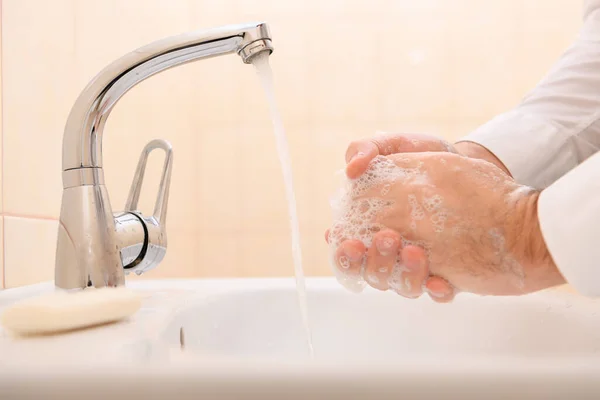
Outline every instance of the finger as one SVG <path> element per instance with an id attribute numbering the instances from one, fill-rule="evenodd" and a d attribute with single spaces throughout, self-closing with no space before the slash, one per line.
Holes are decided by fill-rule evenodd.
<path id="1" fill-rule="evenodd" d="M 443 304 L 450 303 L 454 300 L 455 295 L 453 294 L 441 297 L 437 297 L 433 296 L 430 293 L 430 297 L 434 302 Z"/>
<path id="2" fill-rule="evenodd" d="M 369 164 L 379 153 L 377 146 L 371 141 L 366 139 L 363 140 L 352 142 L 349 146 L 346 152 L 346 160 L 347 164 L 346 169 L 346 175 L 351 179 L 356 179 L 365 172 Z"/>
<path id="3" fill-rule="evenodd" d="M 427 281 L 425 286 L 426 290 L 430 296 L 435 302 L 442 303 L 449 303 L 454 299 L 455 295 L 455 290 L 451 284 L 444 279 L 436 276 L 431 276 Z"/>
<path id="4" fill-rule="evenodd" d="M 357 178 L 365 172 L 372 159 L 379 155 L 388 155 L 401 153 L 424 152 L 456 152 L 452 145 L 446 141 L 430 135 L 418 134 L 381 134 L 371 138 L 355 141 L 350 144 L 346 153 L 346 160 L 347 164 L 346 171 L 348 177 L 352 179 Z"/>
<path id="5" fill-rule="evenodd" d="M 330 231 L 328 228 L 325 232 L 325 240 L 328 245 L 329 243 L 329 237 Z"/>
<path id="6" fill-rule="evenodd" d="M 368 249 L 366 262 L 365 279 L 369 285 L 376 289 L 385 291 L 389 289 L 388 281 L 395 264 L 398 257 L 401 243 L 400 235 L 396 232 L 388 229 L 378 232 L 373 238 L 373 245 Z"/>
<path id="7" fill-rule="evenodd" d="M 359 276 L 361 272 L 362 266 L 366 251 L 364 244 L 358 240 L 348 240 L 341 243 L 336 252 L 335 260 L 337 268 L 345 274 L 350 275 Z"/>
<path id="8" fill-rule="evenodd" d="M 421 247 L 409 245 L 401 250 L 401 257 L 404 267 L 402 272 L 399 278 L 401 279 L 397 288 L 397 293 L 405 297 L 416 298 L 422 295 L 427 278 L 429 274 L 428 269 L 427 257 L 425 252 Z"/>
<path id="9" fill-rule="evenodd" d="M 430 135 L 410 133 L 400 134 L 395 134 L 383 133 L 372 137 L 355 141 L 350 144 L 346 153 L 346 162 L 349 163 L 358 153 L 369 154 L 373 154 L 373 157 L 377 155 L 388 155 L 400 153 L 415 152 L 456 152 L 452 145 L 446 141 L 435 136 Z"/>
<path id="10" fill-rule="evenodd" d="M 375 136 L 371 140 L 377 145 L 380 155 L 387 155 L 400 153 L 421 152 L 456 152 L 451 144 L 444 140 L 435 136 L 423 134 L 408 133 L 402 134 L 383 134 Z"/>

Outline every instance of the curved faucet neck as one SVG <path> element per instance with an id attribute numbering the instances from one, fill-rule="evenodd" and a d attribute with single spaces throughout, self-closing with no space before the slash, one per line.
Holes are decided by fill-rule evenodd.
<path id="1" fill-rule="evenodd" d="M 112 109 L 123 95 L 140 82 L 156 74 L 173 67 L 198 60 L 235 52 L 239 53 L 244 62 L 248 63 L 254 55 L 264 51 L 272 51 L 270 35 L 267 25 L 263 23 L 250 23 L 252 24 L 233 25 L 206 31 L 199 31 L 178 35 L 158 41 L 127 54 L 104 68 L 86 87 L 77 99 L 69 115 L 65 129 L 63 141 L 63 171 L 67 171 L 85 168 L 97 169 L 95 173 L 78 174 L 77 184 L 99 184 L 102 177 L 102 134 L 107 119 Z M 71 174 L 63 174 L 64 187 L 71 187 L 74 183 Z M 88 176 L 93 180 L 88 182 Z"/>

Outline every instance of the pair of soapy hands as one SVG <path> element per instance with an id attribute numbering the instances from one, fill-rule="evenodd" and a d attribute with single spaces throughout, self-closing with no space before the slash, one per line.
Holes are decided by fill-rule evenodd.
<path id="1" fill-rule="evenodd" d="M 452 145 L 433 136 L 409 134 L 385 135 L 350 143 L 346 155 L 346 175 L 352 182 L 365 173 L 374 159 L 383 156 L 401 168 L 418 168 L 421 174 L 419 179 L 409 177 L 393 182 L 384 182 L 386 189 L 375 187 L 351 200 L 358 201 L 385 197 L 394 203 L 374 218 L 384 228 L 373 233 L 371 246 L 367 248 L 363 242 L 355 238 L 338 237 L 332 242 L 334 231 L 328 230 L 325 235 L 327 243 L 338 243 L 333 259 L 338 270 L 347 276 L 362 277 L 373 288 L 384 291 L 392 290 L 407 298 L 416 298 L 427 292 L 434 301 L 442 303 L 451 302 L 457 293 L 462 291 L 485 295 L 516 295 L 528 293 L 564 283 L 564 279 L 558 271 L 546 249 L 537 220 L 537 201 L 539 191 L 516 183 L 504 166 L 495 156 L 482 146 L 468 142 Z M 444 210 L 443 229 L 435 226 L 432 210 L 421 206 L 435 196 Z M 402 285 L 390 285 L 390 276 L 400 264 Z M 415 221 L 415 208 L 419 211 Z"/>

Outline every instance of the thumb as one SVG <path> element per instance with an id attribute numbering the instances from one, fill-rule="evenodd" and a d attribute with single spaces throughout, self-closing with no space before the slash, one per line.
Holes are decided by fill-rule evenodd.
<path id="1" fill-rule="evenodd" d="M 352 142 L 349 146 L 346 153 L 346 173 L 349 179 L 355 179 L 361 176 L 366 170 L 370 162 L 377 156 L 382 154 L 379 149 L 377 143 L 369 139 Z"/>

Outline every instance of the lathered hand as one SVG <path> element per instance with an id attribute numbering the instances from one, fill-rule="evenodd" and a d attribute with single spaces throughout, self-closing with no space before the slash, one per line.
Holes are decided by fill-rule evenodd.
<path id="1" fill-rule="evenodd" d="M 337 218 L 328 235 L 335 264 L 341 276 L 348 282 L 364 280 L 372 286 L 382 290 L 393 290 L 406 292 L 410 283 L 404 275 L 414 269 L 409 261 L 419 247 L 427 256 L 429 273 L 446 280 L 459 290 L 492 295 L 511 295 L 527 293 L 563 283 L 564 279 L 554 265 L 545 247 L 537 221 L 536 205 L 539 192 L 519 184 L 494 164 L 448 152 L 409 153 L 375 157 L 364 174 L 349 183 L 348 190 L 342 198 Z M 353 243 L 360 249 L 359 241 L 370 253 L 383 243 L 373 242 L 374 234 L 385 235 L 395 231 L 399 236 L 382 241 L 389 245 L 389 251 L 378 254 L 394 260 L 394 268 L 387 268 L 375 258 L 365 258 L 348 247 Z"/>

